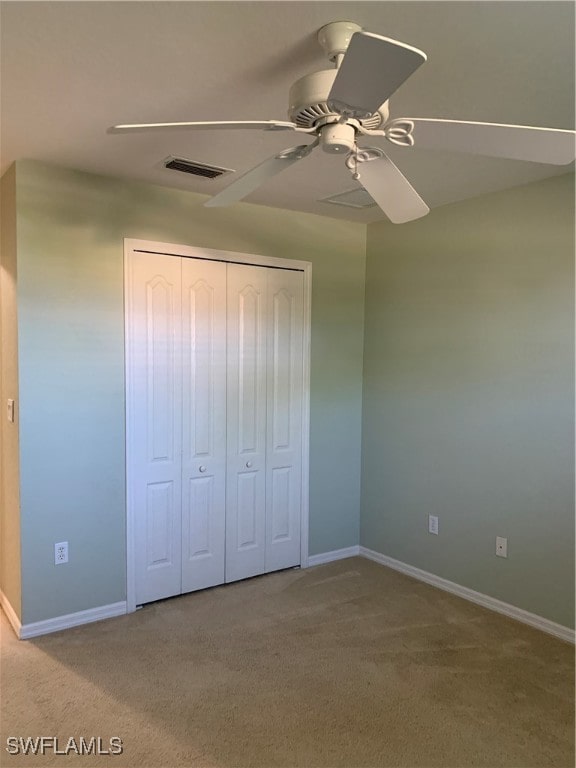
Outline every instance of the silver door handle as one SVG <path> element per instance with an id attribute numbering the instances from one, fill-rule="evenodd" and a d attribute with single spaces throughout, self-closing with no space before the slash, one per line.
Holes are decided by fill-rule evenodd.
<path id="1" fill-rule="evenodd" d="M 206 470 L 207 469 L 206 466 L 202 465 L 199 468 L 200 473 L 204 473 Z"/>
<path id="2" fill-rule="evenodd" d="M 252 467 L 252 463 L 251 461 L 247 461 L 246 464 L 246 468 L 250 468 Z"/>

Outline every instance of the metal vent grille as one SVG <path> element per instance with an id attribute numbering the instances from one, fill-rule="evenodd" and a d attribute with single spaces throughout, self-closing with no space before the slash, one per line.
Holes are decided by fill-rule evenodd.
<path id="1" fill-rule="evenodd" d="M 206 178 L 213 179 L 232 172 L 232 169 L 223 168 L 181 158 L 169 157 L 164 162 L 165 168 L 182 172 Z"/>
<path id="2" fill-rule="evenodd" d="M 376 203 L 366 190 L 362 188 L 354 188 L 354 189 L 328 197 L 319 201 L 359 209 L 374 207 Z"/>

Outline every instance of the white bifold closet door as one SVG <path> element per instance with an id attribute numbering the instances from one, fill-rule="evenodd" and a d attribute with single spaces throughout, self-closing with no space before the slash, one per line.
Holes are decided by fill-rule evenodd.
<path id="1" fill-rule="evenodd" d="M 130 310 L 127 320 L 127 331 L 130 343 L 128 361 L 131 385 L 128 394 L 131 416 L 128 461 L 129 492 L 135 514 L 136 599 L 138 603 L 148 602 L 179 593 L 181 589 L 181 541 L 182 433 L 179 419 L 182 397 L 181 354 L 181 263 L 172 257 L 141 253 L 132 261 L 128 298 Z"/>
<path id="2" fill-rule="evenodd" d="M 303 272 L 138 252 L 130 263 L 127 298 L 127 318 L 130 415 L 128 463 L 128 484 L 135 525 L 136 600 L 139 604 L 300 564 L 302 445 Z"/>
<path id="3" fill-rule="evenodd" d="M 302 342 L 303 278 L 301 272 L 229 264 L 228 269 L 228 441 L 226 540 L 226 582 L 300 564 L 301 461 L 302 449 Z"/>
<path id="4" fill-rule="evenodd" d="M 182 561 L 182 593 L 223 583 L 225 562 L 226 397 L 226 264 L 207 260 L 181 259 L 182 269 Z"/>

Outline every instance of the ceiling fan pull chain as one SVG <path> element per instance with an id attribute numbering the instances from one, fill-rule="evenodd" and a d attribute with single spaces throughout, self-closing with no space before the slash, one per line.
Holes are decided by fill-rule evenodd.
<path id="1" fill-rule="evenodd" d="M 347 167 L 351 172 L 354 180 L 358 180 L 360 177 L 358 170 L 358 157 L 359 149 L 357 145 L 355 145 L 353 150 L 351 150 L 345 161 Z"/>
<path id="2" fill-rule="evenodd" d="M 354 180 L 358 180 L 360 179 L 360 175 L 358 171 L 358 152 L 357 147 L 353 157 L 354 169 L 354 171 L 352 175 Z"/>

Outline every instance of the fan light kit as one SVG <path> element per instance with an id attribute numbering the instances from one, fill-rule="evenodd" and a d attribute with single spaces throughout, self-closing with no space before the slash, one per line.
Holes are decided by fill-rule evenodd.
<path id="1" fill-rule="evenodd" d="M 249 129 L 298 132 L 315 138 L 312 142 L 287 149 L 274 155 L 232 181 L 228 186 L 205 203 L 207 207 L 226 206 L 243 199 L 262 184 L 289 166 L 305 158 L 318 146 L 328 153 L 345 157 L 346 166 L 392 222 L 402 223 L 419 218 L 429 212 L 429 208 L 402 173 L 380 147 L 357 145 L 366 138 L 384 140 L 408 150 L 413 147 L 462 152 L 558 165 L 570 164 L 576 157 L 576 131 L 491 123 L 405 117 L 390 120 L 388 99 L 426 60 L 425 53 L 407 44 L 365 31 L 358 25 L 349 21 L 336 21 L 319 29 L 318 40 L 334 67 L 301 77 L 290 89 L 288 114 L 290 121 L 271 120 L 124 124 L 109 129 L 113 133 L 174 129 L 213 130 Z"/>

